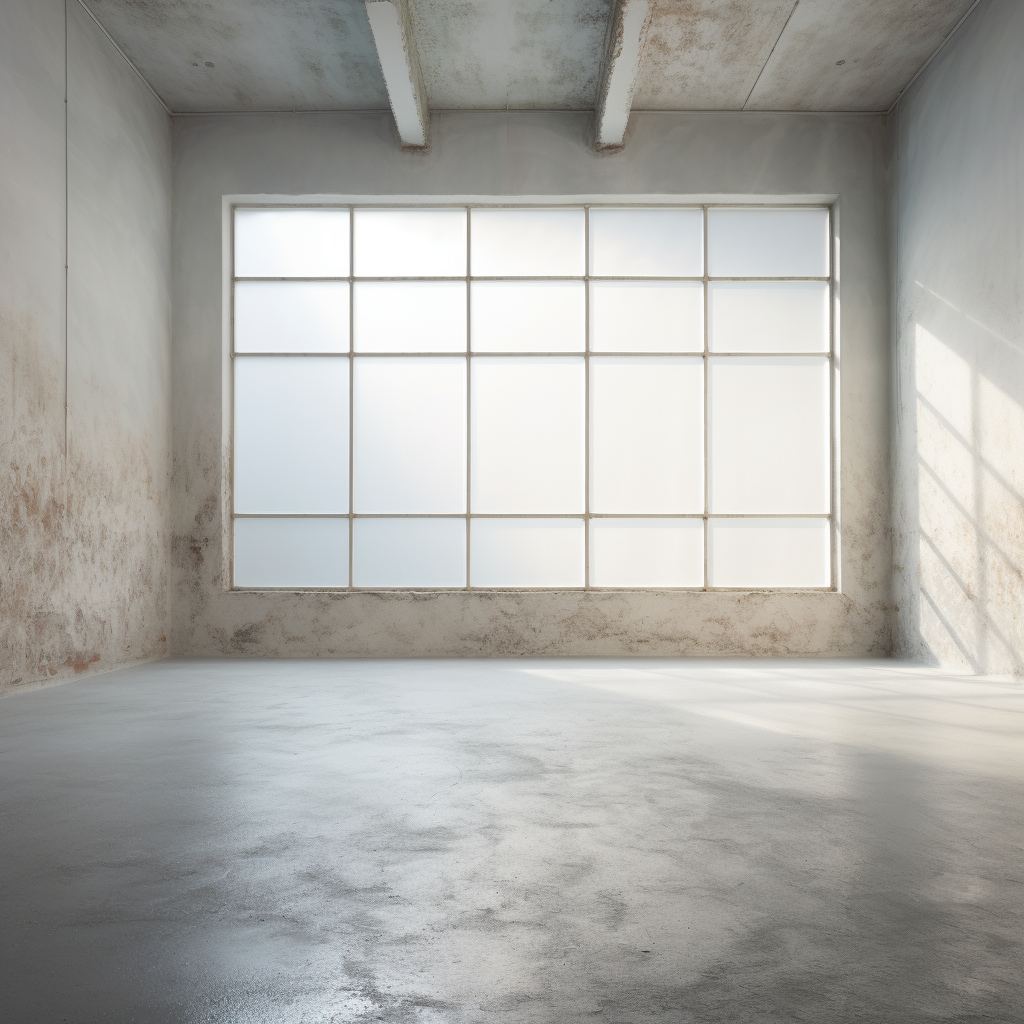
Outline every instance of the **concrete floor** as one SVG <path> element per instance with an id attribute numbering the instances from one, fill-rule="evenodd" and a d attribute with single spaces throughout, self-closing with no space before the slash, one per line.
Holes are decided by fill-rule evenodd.
<path id="1" fill-rule="evenodd" d="M 384 662 L 168 661 L 0 700 L 0 1020 L 7 1022 L 259 1022 L 622 1022 L 1020 1022 L 1024 1015 L 1024 688 L 1012 683 L 952 676 L 894 663 L 611 661 Z"/>

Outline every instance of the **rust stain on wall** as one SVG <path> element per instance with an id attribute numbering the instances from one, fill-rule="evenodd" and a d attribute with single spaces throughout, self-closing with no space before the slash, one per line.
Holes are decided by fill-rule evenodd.
<path id="1" fill-rule="evenodd" d="M 76 675 L 80 674 L 85 671 L 92 665 L 100 661 L 102 657 L 97 653 L 88 658 L 81 654 L 76 654 L 73 658 L 69 656 L 62 665 L 67 668 L 73 668 Z"/>

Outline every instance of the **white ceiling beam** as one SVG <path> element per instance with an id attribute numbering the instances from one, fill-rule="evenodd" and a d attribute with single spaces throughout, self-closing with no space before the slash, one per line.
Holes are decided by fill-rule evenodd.
<path id="1" fill-rule="evenodd" d="M 364 0 L 399 137 L 404 148 L 426 148 L 429 140 L 429 112 L 417 57 L 408 0 Z"/>
<path id="2" fill-rule="evenodd" d="M 599 150 L 617 149 L 622 147 L 642 58 L 652 17 L 651 0 L 616 0 L 606 53 L 596 114 L 595 146 Z"/>

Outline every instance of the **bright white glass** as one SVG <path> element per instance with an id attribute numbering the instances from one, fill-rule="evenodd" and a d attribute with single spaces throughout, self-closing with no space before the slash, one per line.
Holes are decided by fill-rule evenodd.
<path id="1" fill-rule="evenodd" d="M 701 282 L 646 282 L 591 281 L 590 286 L 591 301 L 590 330 L 592 351 L 639 352 L 702 352 L 704 347 L 703 332 L 704 298 Z"/>
<path id="2" fill-rule="evenodd" d="M 827 513 L 829 509 L 829 373 L 827 357 L 740 357 L 709 359 L 709 510 L 715 513 Z"/>
<path id="3" fill-rule="evenodd" d="M 354 352 L 464 352 L 466 348 L 466 286 L 464 282 L 404 281 L 400 282 L 355 282 L 353 302 Z"/>
<path id="4" fill-rule="evenodd" d="M 646 209 L 590 209 L 590 246 L 591 274 L 598 276 L 672 277 L 700 277 L 703 272 L 703 212 L 699 209 L 650 208 Z"/>
<path id="5" fill-rule="evenodd" d="M 710 586 L 730 588 L 805 588 L 830 586 L 830 536 L 828 519 L 726 519 L 709 521 L 708 554 Z"/>
<path id="6" fill-rule="evenodd" d="M 829 274 L 828 247 L 828 210 L 820 208 L 730 208 L 708 210 L 708 270 L 712 277 L 823 277 Z"/>
<path id="7" fill-rule="evenodd" d="M 406 209 L 378 210 L 363 209 L 355 211 L 354 230 L 354 275 L 365 277 L 443 277 L 466 276 L 466 211 L 462 209 Z"/>
<path id="8" fill-rule="evenodd" d="M 235 213 L 234 236 L 234 272 L 236 277 L 347 277 L 349 273 L 349 211 L 328 209 L 237 209 Z"/>
<path id="9" fill-rule="evenodd" d="M 354 511 L 364 513 L 457 513 L 466 511 L 466 366 L 464 358 L 393 357 L 389 358 L 360 357 L 355 360 L 354 397 Z"/>
<path id="10" fill-rule="evenodd" d="M 704 587 L 704 526 L 702 520 L 674 519 L 595 519 L 590 521 L 590 585 L 600 587 Z"/>
<path id="11" fill-rule="evenodd" d="M 582 519 L 473 519 L 471 523 L 471 543 L 470 566 L 471 585 L 477 587 L 582 587 L 584 583 L 584 524 Z"/>
<path id="12" fill-rule="evenodd" d="M 347 352 L 349 347 L 349 284 L 345 282 L 270 282 L 240 281 L 235 283 L 234 302 L 234 347 L 236 352 Z"/>
<path id="13" fill-rule="evenodd" d="M 466 521 L 462 519 L 429 519 L 398 518 L 394 519 L 354 519 L 353 556 L 353 582 L 356 587 L 437 587 L 450 588 L 466 586 Z"/>
<path id="14" fill-rule="evenodd" d="M 583 276 L 585 260 L 585 222 L 583 209 L 473 209 L 471 215 L 472 275 L 502 277 Z"/>
<path id="15" fill-rule="evenodd" d="M 348 358 L 259 356 L 234 359 L 234 510 L 243 513 L 348 513 L 348 409 Z"/>
<path id="16" fill-rule="evenodd" d="M 585 397 L 584 360 L 579 357 L 477 357 L 472 360 L 472 484 L 471 511 L 481 513 L 578 513 L 584 511 L 584 451 Z"/>
<path id="17" fill-rule="evenodd" d="M 471 314 L 471 345 L 474 352 L 492 352 L 583 351 L 586 318 L 584 285 L 582 281 L 486 281 L 472 283 Z"/>
<path id="18" fill-rule="evenodd" d="M 703 360 L 683 357 L 595 357 L 591 358 L 591 511 L 603 513 L 703 513 L 704 506 L 703 391 Z"/>
<path id="19" fill-rule="evenodd" d="M 235 519 L 234 526 L 233 584 L 237 587 L 281 587 L 294 588 L 321 587 L 342 588 L 348 586 L 348 563 L 349 547 L 347 519 L 289 518 Z"/>
<path id="20" fill-rule="evenodd" d="M 719 352 L 827 352 L 829 348 L 829 287 L 827 282 L 801 281 L 766 282 L 762 281 L 729 282 L 710 282 L 708 298 L 709 350 Z"/>

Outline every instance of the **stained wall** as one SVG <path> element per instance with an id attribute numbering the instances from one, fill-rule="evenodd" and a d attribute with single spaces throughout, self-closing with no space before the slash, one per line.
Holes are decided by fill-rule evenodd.
<path id="1" fill-rule="evenodd" d="M 893 213 L 896 274 L 894 308 L 894 588 L 898 624 L 897 653 L 977 672 L 1024 674 L 1024 195 L 1020 189 L 1024 170 L 1024 6 L 1015 0 L 984 0 L 903 98 L 893 116 L 895 175 Z"/>
<path id="2" fill-rule="evenodd" d="M 170 303 L 170 118 L 76 0 L 6 0 L 0 7 L 0 359 L 0 692 L 164 655 L 169 631 Z"/>
<path id="3" fill-rule="evenodd" d="M 435 113 L 429 153 L 400 153 L 388 114 L 368 113 L 181 116 L 174 123 L 174 582 L 172 652 L 187 654 L 243 654 L 263 656 L 371 656 L 541 654 L 859 655 L 888 653 L 891 645 L 887 196 L 886 121 L 875 115 L 652 113 L 635 115 L 624 152 L 597 156 L 591 148 L 589 116 L 572 113 Z M 836 197 L 840 231 L 841 592 L 829 594 L 576 593 L 327 593 L 231 592 L 226 574 L 230 477 L 224 228 L 231 196 L 607 196 Z"/>

